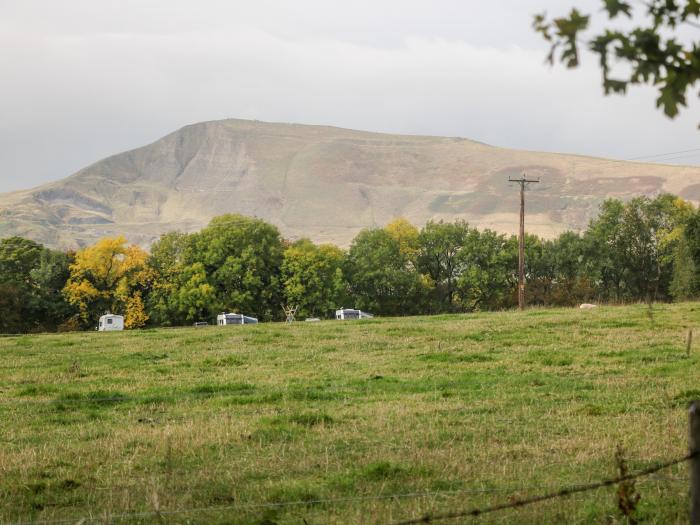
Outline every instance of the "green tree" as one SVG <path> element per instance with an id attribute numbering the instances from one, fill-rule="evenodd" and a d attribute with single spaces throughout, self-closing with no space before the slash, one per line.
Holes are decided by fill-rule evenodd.
<path id="1" fill-rule="evenodd" d="M 417 257 L 417 267 L 419 271 L 429 277 L 434 290 L 433 295 L 440 311 L 453 311 L 458 309 L 455 293 L 458 278 L 461 271 L 461 258 L 460 253 L 466 244 L 471 230 L 465 221 L 458 220 L 452 223 L 429 221 L 421 231 L 418 238 L 419 251 Z"/>
<path id="2" fill-rule="evenodd" d="M 230 214 L 216 217 L 202 231 L 190 235 L 183 256 L 185 267 L 199 262 L 203 269 L 206 280 L 213 288 L 218 308 L 229 311 L 235 310 L 267 320 L 280 317 L 280 304 L 282 297 L 279 279 L 283 253 L 283 246 L 279 231 L 276 227 L 261 220 Z"/>
<path id="3" fill-rule="evenodd" d="M 585 244 L 581 235 L 573 232 L 565 232 L 556 239 L 546 244 L 545 249 L 550 251 L 554 269 L 554 282 L 550 297 L 547 304 L 559 306 L 573 306 L 585 302 L 589 302 L 595 298 L 595 291 L 590 277 L 585 273 Z"/>
<path id="4" fill-rule="evenodd" d="M 348 279 L 350 296 L 355 300 L 354 306 L 379 314 L 390 315 L 399 315 L 414 314 L 421 311 L 425 295 L 425 283 L 420 274 L 412 267 L 408 255 L 402 251 L 401 242 L 385 229 L 367 229 L 362 231 L 355 237 L 349 250 L 346 262 L 346 274 Z"/>
<path id="5" fill-rule="evenodd" d="M 683 238 L 682 229 L 687 221 L 688 211 L 681 201 L 670 195 L 662 195 L 654 199 L 643 197 L 636 198 L 626 203 L 610 200 L 602 204 L 600 216 L 592 221 L 585 235 L 585 269 L 596 285 L 602 298 L 619 301 L 669 299 L 671 295 L 670 290 L 676 264 L 679 239 Z"/>
<path id="6" fill-rule="evenodd" d="M 551 44 L 548 60 L 552 63 L 559 60 L 571 68 L 579 66 L 579 42 L 585 41 L 588 49 L 598 56 L 603 75 L 603 86 L 605 93 L 625 93 L 630 85 L 651 84 L 658 90 L 657 107 L 661 107 L 666 115 L 673 117 L 679 113 L 679 106 L 687 106 L 686 93 L 700 80 L 700 47 L 696 39 L 686 44 L 675 34 L 679 25 L 693 25 L 697 30 L 700 13 L 700 3 L 696 0 L 649 0 L 633 6 L 632 2 L 620 0 L 601 0 L 602 7 L 608 18 L 625 17 L 633 21 L 633 28 L 626 30 L 606 28 L 586 40 L 582 35 L 589 27 L 591 17 L 574 8 L 568 16 L 550 20 L 543 14 L 535 16 L 533 27 Z M 611 65 L 613 60 L 627 65 L 614 73 Z M 633 17 L 637 9 L 645 9 L 645 17 Z"/>
<path id="7" fill-rule="evenodd" d="M 181 309 L 176 297 L 179 288 L 189 281 L 183 273 L 185 265 L 184 256 L 189 240 L 189 235 L 178 232 L 171 232 L 162 235 L 151 247 L 151 252 L 147 263 L 153 274 L 152 288 L 147 297 L 146 306 L 151 321 L 155 324 L 163 326 L 170 326 L 179 325 L 192 320 L 189 316 L 189 308 Z"/>
<path id="8" fill-rule="evenodd" d="M 297 305 L 299 317 L 316 316 L 328 316 L 331 311 L 343 305 L 347 298 L 346 285 L 342 268 L 344 263 L 345 253 L 335 246 L 327 244 L 318 246 L 307 239 L 301 239 L 286 248 L 281 269 L 281 277 L 286 305 Z"/>
<path id="9" fill-rule="evenodd" d="M 545 305 L 550 305 L 552 294 L 555 283 L 556 272 L 555 263 L 551 249 L 552 241 L 546 241 L 534 235 L 526 234 L 525 241 L 525 269 L 526 301 L 528 304 Z M 510 246 L 516 250 L 516 239 L 514 236 Z"/>
<path id="10" fill-rule="evenodd" d="M 33 241 L 19 237 L 11 237 L 0 241 L 0 330 L 6 333 L 27 331 L 37 320 L 28 305 L 31 296 L 32 286 L 31 271 L 38 266 L 42 252 L 42 246 Z"/>
<path id="11" fill-rule="evenodd" d="M 623 250 L 623 240 L 620 234 L 624 210 L 624 205 L 621 201 L 614 199 L 608 199 L 601 204 L 598 217 L 592 220 L 583 236 L 584 272 L 591 280 L 596 290 L 597 300 L 619 302 L 625 299 L 624 293 L 625 289 L 624 281 L 625 275 L 625 268 L 620 256 Z"/>
<path id="12" fill-rule="evenodd" d="M 700 208 L 695 213 L 690 215 L 687 219 L 683 237 L 684 244 L 687 248 L 688 253 L 693 269 L 693 277 L 690 284 L 691 289 L 691 293 L 696 292 L 700 292 Z"/>
<path id="13" fill-rule="evenodd" d="M 173 292 L 169 297 L 169 311 L 172 315 L 172 319 L 176 320 L 178 324 L 195 322 L 213 318 L 217 313 L 225 309 L 216 293 L 216 289 L 209 281 L 204 265 L 199 262 L 194 262 L 183 267 L 178 277 L 177 285 L 173 288 Z"/>
<path id="14" fill-rule="evenodd" d="M 456 279 L 456 299 L 461 309 L 468 311 L 481 310 L 495 310 L 508 308 L 514 305 L 514 293 L 516 289 L 517 279 L 515 272 L 517 268 L 517 240 L 494 232 L 488 229 L 482 232 L 472 228 L 466 237 L 463 248 L 458 254 L 458 261 L 459 273 Z"/>
<path id="15" fill-rule="evenodd" d="M 699 291 L 697 275 L 697 267 L 696 262 L 692 256 L 689 242 L 687 237 L 684 233 L 678 240 L 677 246 L 674 251 L 674 267 L 673 276 L 670 284 L 669 291 L 674 300 L 687 300 L 697 297 Z"/>
<path id="16" fill-rule="evenodd" d="M 42 319 L 44 329 L 53 330 L 73 317 L 78 312 L 66 300 L 62 291 L 70 275 L 70 266 L 73 262 L 75 254 L 71 252 L 65 253 L 60 251 L 44 248 L 37 266 L 30 271 L 30 275 L 33 285 L 33 291 L 31 301 L 32 309 L 35 319 Z"/>
<path id="17" fill-rule="evenodd" d="M 70 260 L 69 255 L 48 249 L 33 241 L 18 237 L 11 237 L 0 241 L 0 332 L 21 332 L 54 329 L 74 312 L 64 299 L 60 291 L 67 277 Z"/>

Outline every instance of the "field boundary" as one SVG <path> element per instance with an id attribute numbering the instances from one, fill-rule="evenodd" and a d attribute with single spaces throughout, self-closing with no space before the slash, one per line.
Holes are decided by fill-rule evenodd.
<path id="1" fill-rule="evenodd" d="M 427 514 L 420 517 L 391 523 L 391 525 L 414 525 L 464 517 L 476 517 L 486 514 L 525 506 L 548 500 L 570 496 L 577 493 L 587 492 L 629 481 L 649 476 L 664 469 L 696 459 L 700 456 L 700 450 L 683 457 L 655 464 L 631 474 L 603 480 L 593 483 L 572 485 L 560 488 L 554 492 L 527 498 L 515 499 L 511 496 L 521 491 L 544 488 L 540 486 L 526 486 L 514 488 L 495 489 L 467 489 L 463 490 L 414 492 L 330 498 L 276 502 L 239 504 L 127 513 L 108 515 L 102 517 L 86 516 L 28 521 L 7 522 L 7 525 L 50 525 L 68 523 L 108 523 L 135 518 L 162 517 L 194 513 L 277 508 L 323 504 L 345 503 L 394 499 L 406 499 L 460 495 L 497 494 L 511 494 L 510 502 L 462 511 L 435 514 Z M 650 481 L 669 482 L 688 482 L 685 478 L 657 478 Z"/>
<path id="2" fill-rule="evenodd" d="M 657 464 L 628 475 L 602 480 L 594 483 L 564 487 L 555 492 L 527 498 L 515 499 L 507 503 L 461 511 L 438 514 L 427 514 L 421 517 L 391 523 L 393 525 L 414 525 L 464 517 L 476 517 L 486 514 L 525 506 L 545 501 L 569 496 L 576 493 L 587 492 L 648 476 L 664 469 L 693 460 L 700 456 L 700 452 L 696 451 L 683 457 Z"/>

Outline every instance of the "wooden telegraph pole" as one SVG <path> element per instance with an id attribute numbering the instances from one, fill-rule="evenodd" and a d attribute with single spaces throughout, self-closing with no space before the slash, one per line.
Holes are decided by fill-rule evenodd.
<path id="1" fill-rule="evenodd" d="M 509 182 L 515 182 L 520 184 L 520 218 L 519 241 L 519 259 L 518 268 L 519 274 L 518 299 L 519 309 L 524 311 L 525 305 L 525 277 L 524 262 L 525 256 L 524 252 L 525 234 L 525 189 L 527 184 L 540 182 L 539 180 L 529 179 L 523 174 L 521 178 L 517 179 L 509 178 Z"/>

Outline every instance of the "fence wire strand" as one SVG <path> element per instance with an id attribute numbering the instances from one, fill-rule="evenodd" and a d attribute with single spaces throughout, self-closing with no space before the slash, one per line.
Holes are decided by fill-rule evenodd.
<path id="1" fill-rule="evenodd" d="M 448 491 L 417 492 L 371 495 L 294 501 L 240 504 L 153 511 L 112 514 L 106 514 L 101 517 L 91 516 L 11 522 L 6 525 L 57 525 L 67 523 L 78 523 L 83 524 L 104 522 L 108 523 L 131 519 L 172 516 L 184 514 L 293 507 L 322 504 L 331 504 L 400 499 L 459 496 L 464 495 L 495 494 L 513 493 L 526 490 L 541 489 L 542 485 L 524 487 L 499 489 L 495 488 L 471 489 Z M 684 457 L 650 466 L 635 473 L 588 484 L 574 485 L 562 488 L 554 492 L 529 498 L 513 499 L 509 502 L 481 508 L 438 514 L 427 514 L 420 517 L 392 523 L 392 525 L 415 525 L 465 517 L 476 517 L 486 514 L 525 506 L 540 502 L 595 490 L 637 478 L 649 476 L 659 471 L 693 459 L 698 456 L 700 452 L 695 452 Z M 682 478 L 651 477 L 649 481 L 665 482 L 676 481 L 686 481 Z"/>
<path id="2" fill-rule="evenodd" d="M 391 525 L 415 525 L 465 517 L 476 517 L 486 514 L 525 506 L 545 501 L 569 496 L 573 494 L 595 490 L 653 474 L 659 471 L 690 460 L 698 456 L 700 452 L 694 452 L 684 457 L 654 465 L 628 475 L 604 480 L 594 483 L 565 487 L 555 492 L 527 498 L 515 499 L 509 502 L 481 508 L 437 514 L 427 514 L 421 517 L 395 522 Z"/>
<path id="3" fill-rule="evenodd" d="M 179 509 L 113 514 L 102 518 L 89 516 L 83 516 L 72 518 L 47 519 L 31 521 L 10 522 L 5 525 L 45 525 L 67 523 L 79 523 L 83 524 L 102 521 L 106 519 L 108 522 L 134 518 L 165 516 L 193 513 L 216 512 L 235 510 L 242 510 L 280 508 L 312 505 L 346 503 L 397 499 L 405 499 L 458 496 L 464 495 L 501 494 L 524 490 L 541 489 L 543 486 L 530 486 L 532 487 L 505 488 L 501 489 L 495 488 L 472 489 L 445 491 L 431 491 L 353 496 L 334 498 L 323 498 L 308 500 L 297 500 L 280 502 L 248 503 Z"/>

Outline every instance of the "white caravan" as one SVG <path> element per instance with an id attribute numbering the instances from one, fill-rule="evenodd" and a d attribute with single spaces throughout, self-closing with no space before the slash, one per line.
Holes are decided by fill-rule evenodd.
<path id="1" fill-rule="evenodd" d="M 257 324 L 258 322 L 257 318 L 246 316 L 242 314 L 232 313 L 222 313 L 217 316 L 217 325 L 221 326 L 226 325 L 234 325 L 253 324 Z"/>
<path id="2" fill-rule="evenodd" d="M 124 317 L 120 315 L 112 314 L 108 313 L 102 316 L 101 316 L 99 320 L 98 331 L 115 331 L 124 329 Z"/>
<path id="3" fill-rule="evenodd" d="M 339 320 L 364 319 L 369 319 L 374 318 L 372 314 L 356 309 L 342 308 L 336 311 L 336 319 Z"/>

